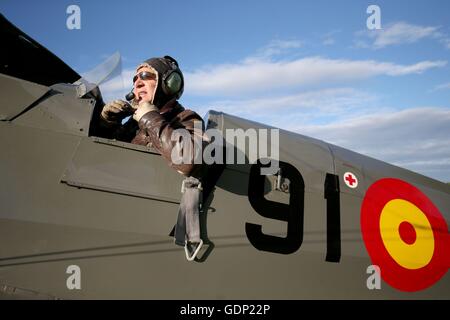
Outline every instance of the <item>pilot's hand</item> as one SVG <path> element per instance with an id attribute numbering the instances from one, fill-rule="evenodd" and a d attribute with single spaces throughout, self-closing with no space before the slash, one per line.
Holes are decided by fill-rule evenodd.
<path id="1" fill-rule="evenodd" d="M 141 102 L 137 107 L 133 115 L 133 119 L 139 122 L 143 115 L 151 111 L 158 111 L 158 108 L 154 105 L 148 102 Z"/>
<path id="2" fill-rule="evenodd" d="M 130 104 L 122 100 L 115 100 L 111 102 L 106 104 L 103 108 L 102 112 L 101 113 L 101 117 L 110 123 L 119 123 L 126 117 L 133 114 L 135 110 L 132 108 Z"/>

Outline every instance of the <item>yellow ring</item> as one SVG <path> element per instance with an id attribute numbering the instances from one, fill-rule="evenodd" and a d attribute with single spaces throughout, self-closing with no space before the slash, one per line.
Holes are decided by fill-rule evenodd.
<path id="1" fill-rule="evenodd" d="M 434 237 L 432 228 L 428 219 L 424 213 L 416 206 L 410 202 L 402 199 L 395 199 L 388 202 L 384 207 L 381 213 L 380 220 L 380 229 L 381 235 L 385 248 L 393 259 L 402 267 L 413 270 L 425 267 L 432 259 L 434 251 Z M 399 227 L 402 222 L 408 222 L 413 226 L 416 233 L 416 241 L 412 244 L 408 244 L 403 241 L 400 236 Z"/>

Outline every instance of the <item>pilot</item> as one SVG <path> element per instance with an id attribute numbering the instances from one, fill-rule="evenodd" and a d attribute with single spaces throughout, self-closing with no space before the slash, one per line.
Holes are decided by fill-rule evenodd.
<path id="1" fill-rule="evenodd" d="M 172 167 L 185 176 L 198 176 L 200 172 L 199 165 L 194 164 L 194 152 L 190 152 L 191 161 L 186 161 L 184 157 L 180 165 L 173 163 L 171 155 L 177 141 L 172 141 L 172 134 L 175 129 L 185 128 L 191 137 L 190 145 L 194 147 L 194 133 L 199 129 L 204 130 L 204 124 L 202 118 L 195 112 L 185 108 L 177 101 L 183 93 L 184 87 L 183 75 L 176 60 L 169 56 L 148 59 L 137 67 L 133 80 L 133 90 L 126 97 L 131 103 L 121 100 L 116 100 L 106 104 L 101 112 L 99 119 L 99 136 L 124 141 L 155 148 Z M 122 124 L 123 120 L 128 116 L 132 116 L 129 120 Z"/>
<path id="2" fill-rule="evenodd" d="M 116 100 L 107 104 L 103 108 L 99 117 L 98 135 L 110 138 L 153 147 L 166 159 L 169 165 L 185 176 L 182 187 L 183 196 L 180 201 L 177 222 L 174 229 L 175 244 L 185 247 L 187 256 L 192 262 L 204 242 L 200 236 L 200 213 L 202 209 L 202 189 L 201 179 L 204 166 L 195 163 L 195 154 L 194 150 L 196 143 L 195 135 L 201 136 L 201 144 L 205 145 L 206 141 L 203 134 L 204 126 L 202 118 L 192 110 L 184 109 L 177 101 L 183 93 L 184 81 L 182 73 L 176 60 L 169 56 L 147 59 L 137 67 L 133 80 L 133 90 L 126 97 L 131 103 L 120 100 Z M 189 143 L 191 148 L 187 158 L 183 155 L 181 163 L 172 161 L 172 150 L 179 147 L 180 139 L 173 139 L 173 132 L 178 129 L 185 129 L 188 134 L 183 136 L 183 144 Z M 132 116 L 129 120 L 122 124 L 126 116 Z M 184 147 L 178 150 L 184 151 Z"/>

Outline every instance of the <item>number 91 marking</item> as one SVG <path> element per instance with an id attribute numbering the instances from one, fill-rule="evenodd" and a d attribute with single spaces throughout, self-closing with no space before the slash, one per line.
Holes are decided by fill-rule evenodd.
<path id="1" fill-rule="evenodd" d="M 304 204 L 305 186 L 303 178 L 301 174 L 295 167 L 288 163 L 280 161 L 279 165 L 284 177 L 290 180 L 290 187 L 289 204 L 286 204 L 268 200 L 264 196 L 264 184 L 266 176 L 260 174 L 260 169 L 265 166 L 258 162 L 253 164 L 250 170 L 248 190 L 248 195 L 249 201 L 252 207 L 257 213 L 266 218 L 287 222 L 287 233 L 286 237 L 279 237 L 265 234 L 261 231 L 263 226 L 247 222 L 245 225 L 246 234 L 250 242 L 255 248 L 259 250 L 283 254 L 291 254 L 297 251 L 301 246 L 303 241 L 304 227 Z M 327 248 L 326 261 L 333 262 L 339 262 L 341 254 L 340 217 L 339 177 L 327 172 L 324 185 L 324 197 L 327 202 Z"/>

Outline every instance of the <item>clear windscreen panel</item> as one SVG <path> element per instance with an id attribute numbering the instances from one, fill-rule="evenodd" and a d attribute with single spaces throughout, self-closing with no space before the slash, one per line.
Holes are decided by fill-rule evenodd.
<path id="1" fill-rule="evenodd" d="M 114 91 L 124 91 L 124 84 L 122 76 L 122 61 L 120 53 L 116 52 L 101 63 L 89 71 L 85 73 L 83 73 L 81 78 L 72 84 L 77 85 L 77 94 L 80 98 L 84 96 L 96 88 L 100 86 L 110 89 Z"/>

